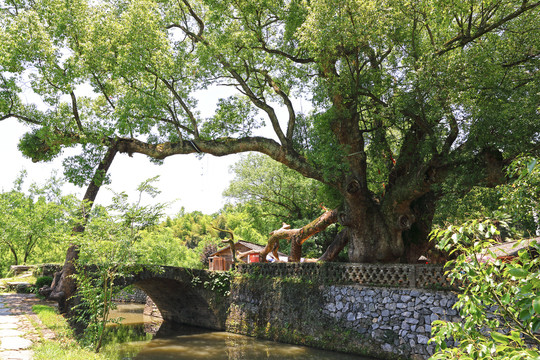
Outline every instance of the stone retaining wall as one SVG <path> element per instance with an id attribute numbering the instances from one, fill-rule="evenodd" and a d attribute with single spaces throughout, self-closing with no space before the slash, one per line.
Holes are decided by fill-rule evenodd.
<path id="1" fill-rule="evenodd" d="M 434 353 L 434 345 L 428 345 L 428 341 L 431 336 L 431 325 L 433 321 L 440 320 L 460 321 L 457 310 L 452 308 L 457 299 L 455 294 L 448 292 L 413 289 L 379 288 L 369 288 L 358 286 L 331 286 L 323 288 L 323 297 L 325 301 L 321 312 L 324 317 L 328 317 L 342 324 L 345 329 L 350 329 L 359 334 L 367 336 L 385 352 L 407 357 L 425 359 Z"/>
<path id="2" fill-rule="evenodd" d="M 289 277 L 247 274 L 242 272 L 233 282 L 231 290 L 229 314 L 226 325 L 227 331 L 273 340 L 316 347 L 326 349 L 376 357 L 382 359 L 427 359 L 434 352 L 434 346 L 427 343 L 431 335 L 432 322 L 439 319 L 456 321 L 460 320 L 458 312 L 452 308 L 458 298 L 454 292 L 429 289 L 394 287 L 380 287 L 355 284 L 340 284 L 322 283 L 316 279 L 302 277 Z"/>

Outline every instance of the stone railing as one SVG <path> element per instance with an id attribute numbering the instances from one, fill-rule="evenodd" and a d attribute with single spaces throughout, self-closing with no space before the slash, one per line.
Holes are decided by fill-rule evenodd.
<path id="1" fill-rule="evenodd" d="M 451 284 L 449 278 L 445 275 L 446 269 L 440 265 L 406 264 L 368 264 L 346 263 L 262 263 L 240 264 L 237 269 L 240 274 L 247 275 L 274 278 L 309 280 L 324 284 L 359 284 L 369 286 L 397 287 L 436 289 L 454 289 L 458 287 Z"/>

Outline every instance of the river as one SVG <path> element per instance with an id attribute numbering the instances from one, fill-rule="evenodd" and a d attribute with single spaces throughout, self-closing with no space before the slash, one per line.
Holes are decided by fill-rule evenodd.
<path id="1" fill-rule="evenodd" d="M 320 350 L 302 346 L 291 345 L 270 341 L 260 340 L 250 337 L 224 332 L 220 332 L 188 326 L 176 326 L 172 328 L 162 324 L 159 319 L 142 315 L 144 305 L 134 304 L 119 304 L 118 308 L 111 313 L 112 318 L 123 317 L 122 323 L 111 327 L 109 340 L 118 343 L 118 350 L 121 360 L 147 360 L 186 359 L 227 360 L 292 359 L 299 360 L 303 359 L 326 360 L 368 360 L 368 358 L 340 353 Z"/>

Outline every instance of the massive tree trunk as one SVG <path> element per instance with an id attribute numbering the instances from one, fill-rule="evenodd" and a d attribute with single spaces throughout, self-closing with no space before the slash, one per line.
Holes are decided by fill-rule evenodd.
<path id="1" fill-rule="evenodd" d="M 359 185 L 359 181 L 353 180 L 347 185 L 345 195 L 346 211 L 340 218 L 341 224 L 346 227 L 349 247 L 349 261 L 362 263 L 377 262 L 394 262 L 403 254 L 404 248 L 402 232 L 410 227 L 413 219 L 410 213 L 405 208 L 399 212 L 380 205 L 366 188 Z"/>
<path id="2" fill-rule="evenodd" d="M 77 244 L 72 243 L 67 250 L 66 257 L 62 270 L 54 275 L 53 282 L 50 287 L 45 287 L 40 289 L 40 293 L 49 299 L 57 301 L 59 305 L 59 312 L 65 313 L 69 316 L 73 315 L 72 311 L 73 307 L 76 303 L 75 295 L 76 291 L 76 285 L 75 281 L 71 276 L 76 273 L 75 264 L 79 254 L 79 249 Z M 88 186 L 83 199 L 80 211 L 82 222 L 76 225 L 73 229 L 73 235 L 84 232 L 86 222 L 88 219 L 91 208 L 106 175 L 118 151 L 117 147 L 114 143 L 108 149 L 102 160 L 98 166 L 93 177 Z"/>

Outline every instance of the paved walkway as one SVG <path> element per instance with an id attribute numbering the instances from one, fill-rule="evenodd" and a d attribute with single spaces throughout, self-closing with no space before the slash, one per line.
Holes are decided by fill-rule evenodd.
<path id="1" fill-rule="evenodd" d="M 42 303 L 34 294 L 22 294 L 0 293 L 0 360 L 27 360 L 32 359 L 32 353 L 31 346 L 43 338 L 50 338 L 54 337 L 54 333 L 44 327 L 37 316 L 32 312 L 32 305 Z M 31 323 L 37 324 L 37 330 Z"/>

